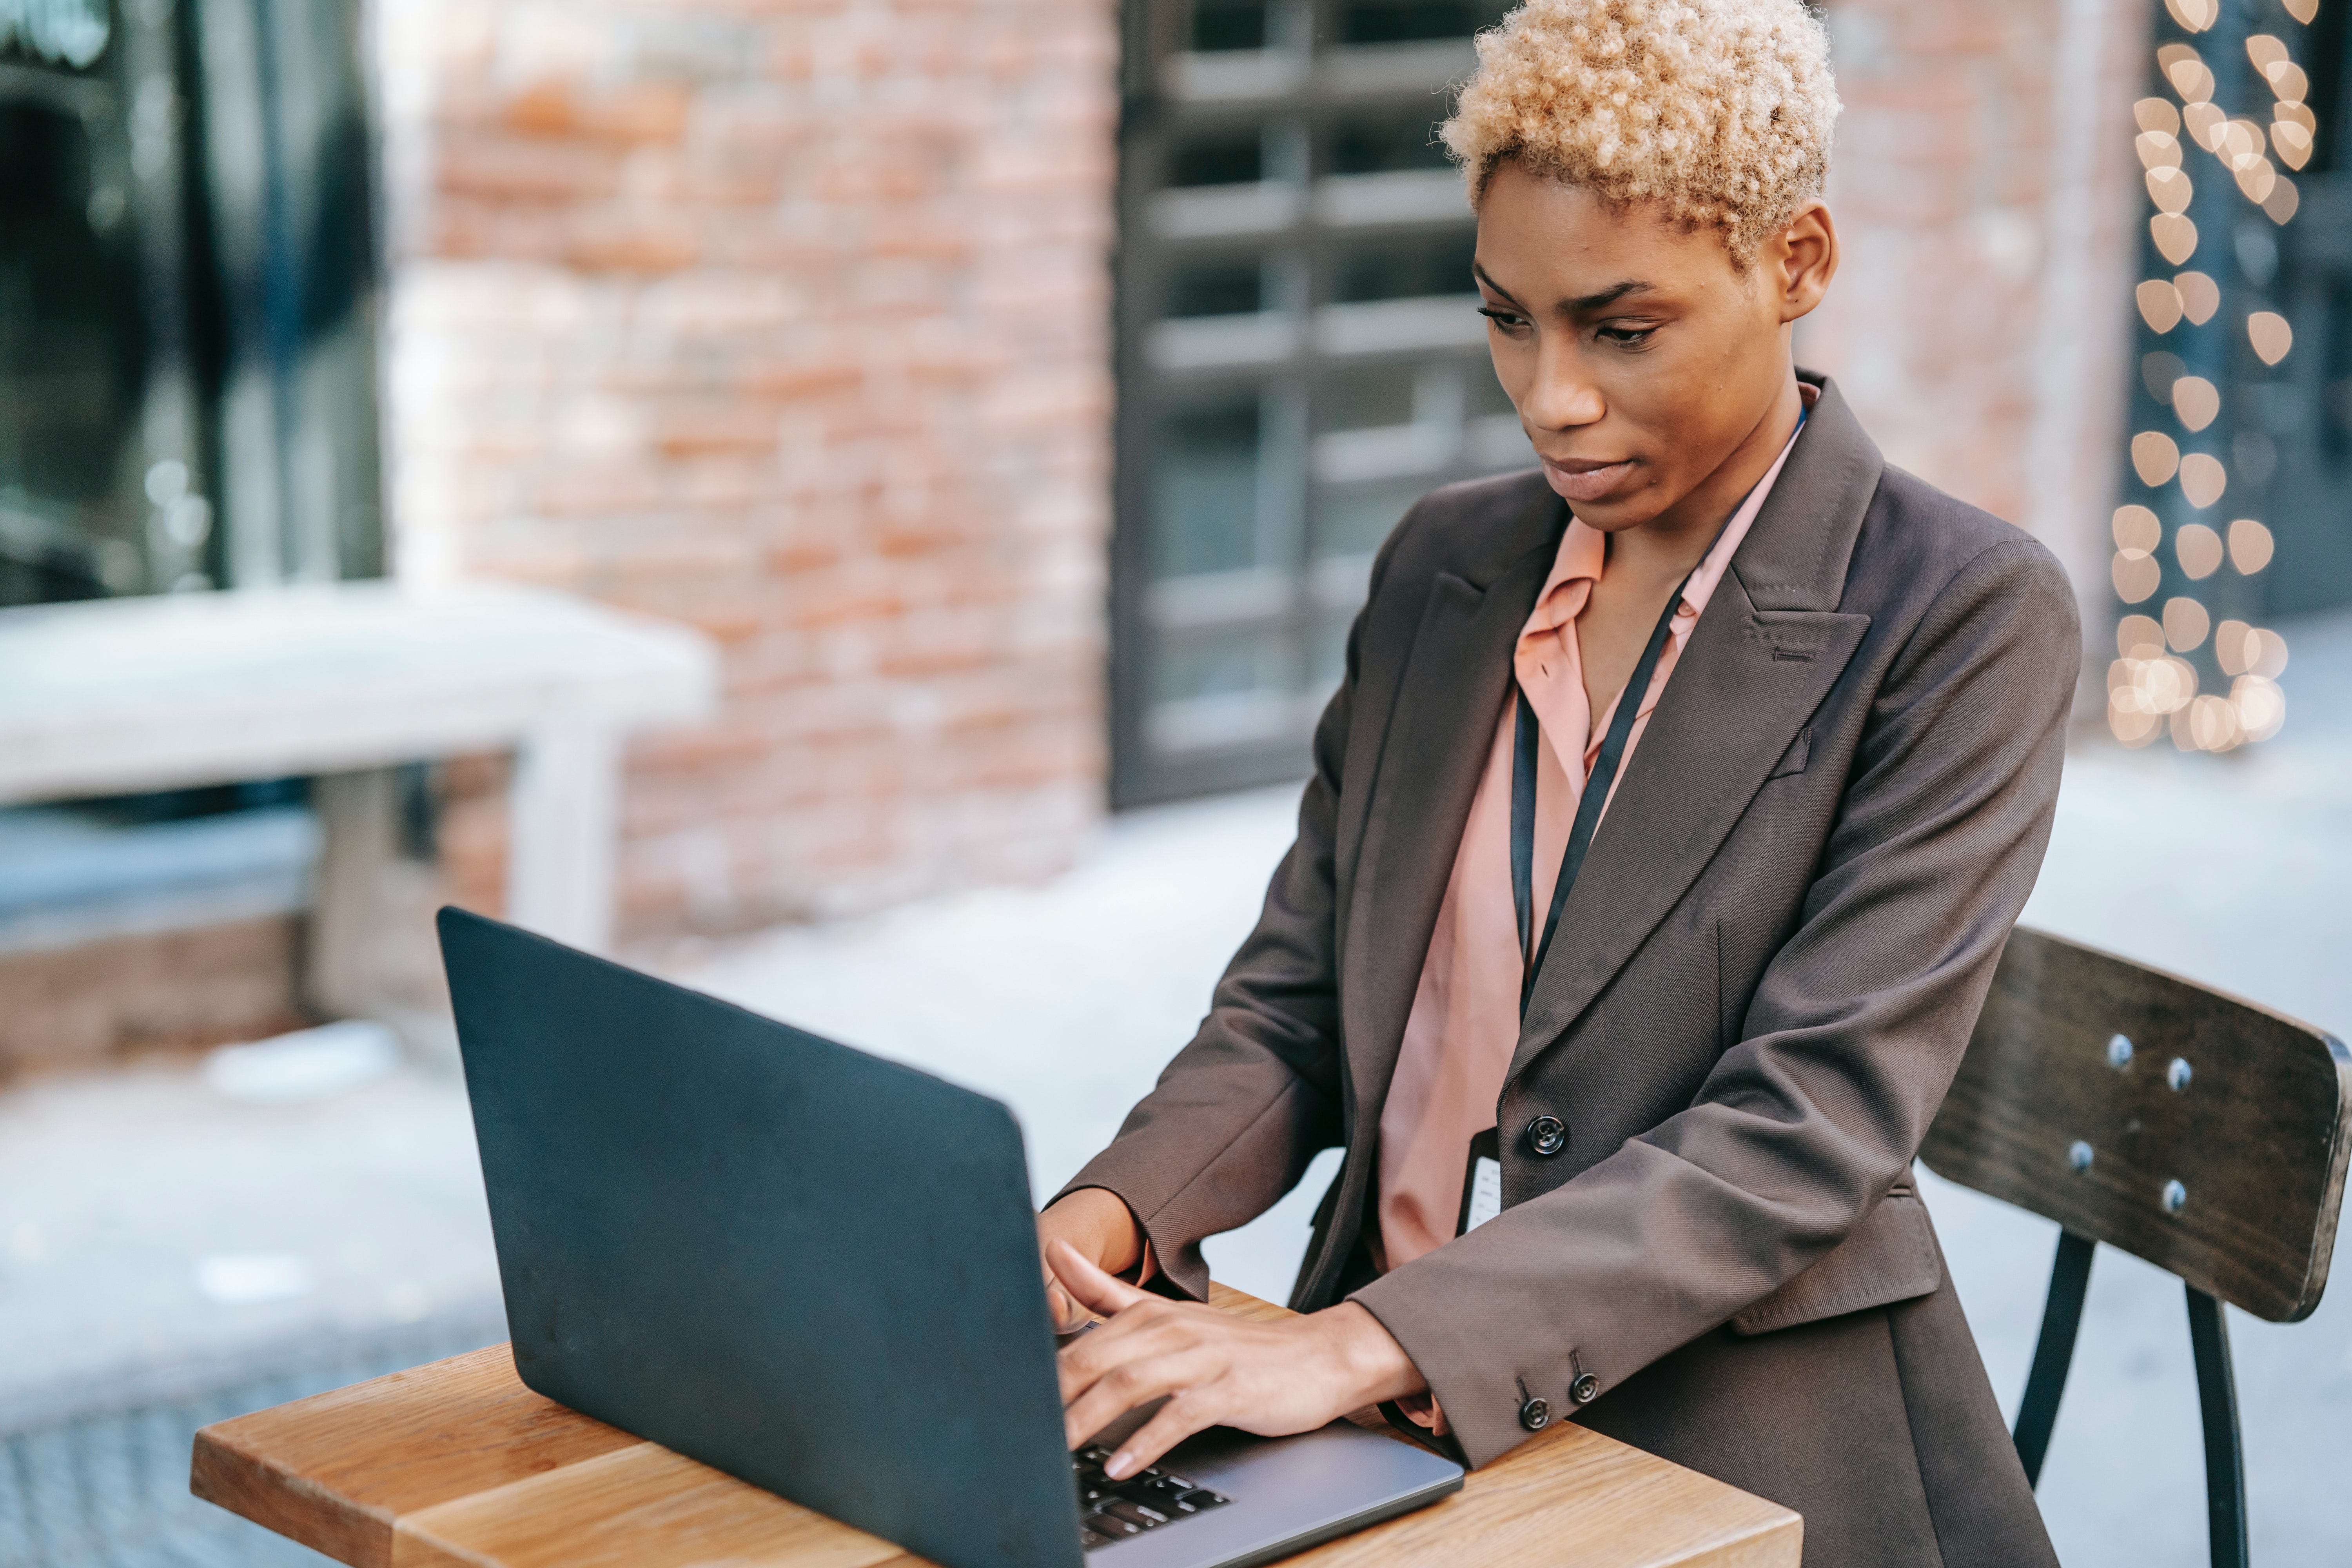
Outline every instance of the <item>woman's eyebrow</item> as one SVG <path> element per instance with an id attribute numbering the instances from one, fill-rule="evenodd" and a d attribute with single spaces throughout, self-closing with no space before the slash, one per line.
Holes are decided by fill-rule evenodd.
<path id="1" fill-rule="evenodd" d="M 1474 277 L 1495 293 L 1500 296 L 1507 301 L 1515 305 L 1519 303 L 1516 297 L 1496 281 L 1474 258 L 1473 266 Z"/>
<path id="2" fill-rule="evenodd" d="M 1654 285 L 1643 280 L 1628 279 L 1618 282 L 1601 290 L 1575 298 L 1565 302 L 1564 310 L 1570 314 L 1583 315 L 1598 310 L 1626 298 L 1654 291 Z"/>

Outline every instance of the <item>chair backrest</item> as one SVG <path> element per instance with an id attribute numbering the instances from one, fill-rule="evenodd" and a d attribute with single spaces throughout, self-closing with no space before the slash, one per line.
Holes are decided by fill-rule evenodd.
<path id="1" fill-rule="evenodd" d="M 2043 932 L 2020 927 L 2011 937 L 1962 1067 L 1920 1154 L 1937 1174 L 2055 1220 L 2070 1233 L 2129 1252 L 2263 1320 L 2293 1322 L 2315 1310 L 2325 1288 L 2352 1139 L 2352 1053 L 2328 1034 L 2257 1005 Z"/>

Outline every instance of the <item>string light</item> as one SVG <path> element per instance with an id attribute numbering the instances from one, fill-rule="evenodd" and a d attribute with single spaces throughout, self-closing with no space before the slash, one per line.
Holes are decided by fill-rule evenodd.
<path id="1" fill-rule="evenodd" d="M 2285 38 L 2258 32 L 2244 40 L 2246 58 L 2273 99 L 2268 120 L 2230 114 L 2214 101 L 2217 73 L 2189 43 L 2168 42 L 2155 52 L 2158 74 L 2176 98 L 2145 97 L 2133 105 L 2134 145 L 2152 208 L 2147 229 L 2155 250 L 2175 268 L 2183 268 L 2199 248 L 2199 226 L 2187 214 L 2198 196 L 2187 147 L 2210 153 L 2245 199 L 2282 226 L 2300 209 L 2300 192 L 2288 173 L 2305 170 L 2314 154 L 2318 123 L 2307 102 L 2312 82 Z M 2189 593 L 2166 598 L 2159 616 L 2136 610 L 2119 616 L 2106 684 L 2110 730 L 2124 745 L 2142 746 L 2165 734 L 2180 749 L 2222 752 L 2277 734 L 2287 710 L 2278 679 L 2287 665 L 2287 645 L 2277 633 L 2232 617 L 2215 625 L 2207 605 Z M 2263 572 L 2276 553 L 2273 532 L 2257 518 L 2236 518 L 2223 527 L 2185 522 L 2171 532 L 2172 559 L 2189 583 L 2206 582 L 2229 563 L 2242 577 Z M 2178 480 L 2181 500 L 2196 511 L 2213 507 L 2229 489 L 2229 473 L 2218 455 L 2190 450 L 2161 430 L 2142 430 L 2128 444 L 2133 470 L 2151 491 Z M 2147 604 L 2162 588 L 2164 523 L 2150 507 L 2119 506 L 2112 516 L 2114 589 L 2126 605 Z M 2149 333 L 2158 336 L 2211 321 L 2222 305 L 2221 286 L 2206 272 L 2187 269 L 2137 283 L 2133 300 Z M 2143 354 L 2140 370 L 2152 399 L 2169 407 L 2186 434 L 2205 432 L 2222 413 L 2222 389 L 2168 351 Z M 2265 367 L 2281 364 L 2294 346 L 2293 325 L 2280 312 L 2261 309 L 2244 317 L 2247 343 Z M 2204 34 L 2220 20 L 2221 0 L 2164 0 L 2166 11 L 2185 34 Z M 2200 692 L 2197 669 L 2183 656 L 2210 641 L 2228 692 Z M 2267 444 L 2239 435 L 2235 458 L 2258 485 L 2273 467 Z M 2281 0 L 2286 15 L 2305 26 L 2316 17 L 2319 0 Z"/>
<path id="2" fill-rule="evenodd" d="M 2184 574 L 2192 580 L 2202 580 L 2217 571 L 2223 557 L 2224 548 L 2221 536 L 2209 526 L 2191 522 L 2177 530 L 2174 541 L 2175 555 Z"/>
<path id="3" fill-rule="evenodd" d="M 2143 319 L 2150 329 L 2159 335 L 2169 331 L 2182 319 L 2184 309 L 2181 294 L 2174 284 L 2161 279 L 2148 279 L 2138 284 L 2135 290 L 2135 299 Z"/>
<path id="4" fill-rule="evenodd" d="M 2215 504 L 2225 491 L 2227 479 L 2226 471 L 2220 460 L 2209 454 L 2192 453 L 2179 459 L 2179 482 L 2183 495 L 2193 508 L 2202 510 Z"/>
<path id="5" fill-rule="evenodd" d="M 2218 416 L 2221 399 L 2219 391 L 2209 380 L 2192 375 L 2183 375 L 2174 381 L 2169 390 L 2170 399 L 2176 414 L 2190 432 L 2201 431 Z"/>
<path id="6" fill-rule="evenodd" d="M 2271 562 L 2274 546 L 2272 533 L 2259 520 L 2242 518 L 2230 522 L 2227 537 L 2229 556 L 2233 565 L 2242 575 L 2252 575 L 2262 571 Z"/>
<path id="7" fill-rule="evenodd" d="M 2165 605 L 2161 624 L 2166 643 L 2176 652 L 2187 653 L 2202 645 L 2210 629 L 2210 615 L 2200 603 L 2181 595 L 2168 600 Z"/>
<path id="8" fill-rule="evenodd" d="M 2131 458 L 2137 472 L 2143 483 L 2153 489 L 2167 483 L 2179 469 L 2180 459 L 2177 443 L 2161 432 L 2149 431 L 2134 436 L 2130 447 Z"/>
<path id="9" fill-rule="evenodd" d="M 2218 310 L 2221 300 L 2219 285 L 2208 275 L 2200 271 L 2190 270 L 2177 274 L 2174 283 L 2182 301 L 2183 313 L 2192 325 L 2202 325 Z"/>
<path id="10" fill-rule="evenodd" d="M 2251 346 L 2266 365 L 2276 365 L 2292 350 L 2293 328 L 2284 316 L 2271 311 L 2255 311 L 2247 318 L 2247 330 Z"/>

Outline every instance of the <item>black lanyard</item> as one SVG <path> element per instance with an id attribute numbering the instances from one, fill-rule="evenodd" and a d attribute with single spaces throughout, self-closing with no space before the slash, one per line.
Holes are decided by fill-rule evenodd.
<path id="1" fill-rule="evenodd" d="M 1672 594 L 1634 670 L 1620 694 L 1611 727 L 1580 797 L 1538 945 L 1530 953 L 1533 842 L 1538 769 L 1538 724 L 1523 688 L 1514 681 L 1517 702 L 1511 819 L 1511 868 L 1517 936 L 1523 962 L 1520 1016 L 1524 1019 L 1533 986 L 1609 795 L 1685 590 L 1700 567 L 1696 564 Z M 1700 558 L 1700 566 L 1714 552 L 1731 520 L 1727 516 Z M 1790 445 L 1809 417 L 1810 406 L 1801 409 Z M 1731 515 L 1747 506 L 1745 496 Z"/>
<path id="2" fill-rule="evenodd" d="M 1695 568 L 1676 586 L 1618 700 L 1610 729 L 1581 795 L 1543 929 L 1540 943 L 1530 951 L 1533 845 L 1538 772 L 1538 722 L 1523 688 L 1517 685 L 1511 808 L 1511 871 L 1518 941 L 1523 960 L 1520 1013 L 1524 1018 L 1534 983 L 1607 800 L 1675 615 Z"/>

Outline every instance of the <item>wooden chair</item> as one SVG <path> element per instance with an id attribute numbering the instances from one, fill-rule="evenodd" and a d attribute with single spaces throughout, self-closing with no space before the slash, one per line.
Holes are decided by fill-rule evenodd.
<path id="1" fill-rule="evenodd" d="M 2055 1220 L 2062 1227 L 2044 1314 L 2013 1437 L 2031 1483 L 2038 1481 L 2078 1331 L 2095 1245 L 2104 1241 L 2155 1264 L 2184 1280 L 2202 1417 L 2212 1563 L 2241 1568 L 2248 1563 L 2243 1452 L 2221 1301 L 2272 1321 L 2298 1321 L 2315 1310 L 2325 1288 L 2352 1139 L 2352 1056 L 2333 1036 L 2262 1007 L 2023 927 L 2011 935 L 1962 1067 L 1921 1152 L 1937 1174 Z"/>

